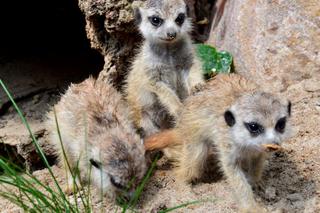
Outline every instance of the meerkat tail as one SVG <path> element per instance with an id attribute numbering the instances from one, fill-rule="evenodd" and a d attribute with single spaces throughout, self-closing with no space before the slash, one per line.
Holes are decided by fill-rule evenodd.
<path id="1" fill-rule="evenodd" d="M 180 144 L 182 143 L 182 141 L 180 137 L 179 138 L 175 130 L 166 130 L 159 133 L 157 133 L 146 138 L 144 145 L 146 150 L 150 151 L 151 150 L 158 150 L 163 149 L 170 146 Z"/>

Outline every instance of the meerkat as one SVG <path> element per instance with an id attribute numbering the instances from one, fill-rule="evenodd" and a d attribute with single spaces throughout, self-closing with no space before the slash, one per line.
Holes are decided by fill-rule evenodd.
<path id="1" fill-rule="evenodd" d="M 184 99 L 189 95 L 192 89 L 203 82 L 203 76 L 201 70 L 201 63 L 195 54 L 195 50 L 190 36 L 191 26 L 191 21 L 187 14 L 187 6 L 183 0 L 147 0 L 144 6 L 135 9 L 136 18 L 140 31 L 144 38 L 143 44 L 133 63 L 132 68 L 128 75 L 126 82 L 126 90 L 127 100 L 132 110 L 131 116 L 135 123 L 135 125 L 143 136 L 152 134 L 157 132 L 161 129 L 166 129 L 172 127 L 175 119 Z"/>
<path id="2" fill-rule="evenodd" d="M 146 163 L 144 155 L 144 148 L 139 136 L 131 123 L 127 118 L 129 111 L 128 106 L 119 93 L 111 86 L 102 82 L 90 78 L 79 84 L 71 85 L 61 99 L 59 103 L 54 106 L 55 114 L 52 110 L 48 115 L 47 127 L 51 136 L 51 143 L 55 146 L 60 161 L 67 172 L 68 180 L 66 192 L 71 194 L 74 184 L 74 179 L 72 175 L 76 176 L 76 183 L 78 186 L 83 182 L 91 182 L 99 191 L 103 191 L 103 195 L 109 195 L 110 198 L 114 198 L 121 193 L 129 195 L 133 191 L 137 184 L 143 177 L 146 171 Z M 70 173 L 77 170 L 80 175 Z M 58 131 L 57 124 L 59 126 L 60 134 Z M 129 182 L 133 183 L 129 187 Z M 59 134 L 62 136 L 60 141 Z"/>
<path id="3" fill-rule="evenodd" d="M 289 101 L 266 92 L 262 92 L 259 87 L 238 75 L 232 74 L 230 75 L 219 75 L 213 80 L 209 82 L 205 89 L 191 96 L 185 102 L 185 106 L 181 109 L 181 114 L 174 129 L 165 131 L 146 138 L 145 145 L 146 150 L 163 149 L 169 158 L 173 159 L 176 165 L 176 169 L 177 179 L 189 182 L 198 179 L 202 174 L 206 166 L 206 160 L 211 151 L 215 150 L 219 162 L 222 170 L 233 190 L 236 198 L 240 203 L 240 207 L 243 212 L 260 212 L 261 209 L 255 200 L 251 186 L 260 186 L 261 180 L 265 160 L 269 153 L 267 149 L 274 149 L 290 136 L 290 126 L 291 104 Z"/>

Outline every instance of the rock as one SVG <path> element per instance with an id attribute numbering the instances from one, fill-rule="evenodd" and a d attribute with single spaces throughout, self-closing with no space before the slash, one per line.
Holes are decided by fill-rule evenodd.
<path id="1" fill-rule="evenodd" d="M 285 90 L 288 86 L 305 79 L 314 78 L 320 79 L 320 18 L 320 2 L 317 0 L 301 1 L 303 0 L 294 1 L 272 0 L 261 1 L 253 0 L 245 0 L 231 1 L 219 0 L 224 3 L 219 11 L 223 11 L 221 18 L 215 18 L 210 37 L 208 43 L 218 47 L 218 49 L 230 51 L 234 57 L 234 65 L 237 72 L 263 85 L 267 85 L 272 84 L 272 90 L 278 91 Z"/>
<path id="2" fill-rule="evenodd" d="M 319 80 L 315 79 L 307 79 L 309 80 L 305 80 L 304 83 L 304 90 L 308 92 L 314 92 L 320 90 L 320 84 Z"/>
<path id="3" fill-rule="evenodd" d="M 265 192 L 266 198 L 270 200 L 277 198 L 276 197 L 276 188 L 274 187 L 268 187 Z"/>
<path id="4" fill-rule="evenodd" d="M 99 51 L 104 57 L 105 65 L 98 79 L 105 81 L 110 81 L 119 89 L 121 89 L 122 84 L 131 65 L 131 59 L 133 58 L 135 51 L 141 43 L 142 39 L 139 35 L 136 27 L 134 23 L 134 17 L 132 8 L 132 4 L 137 5 L 141 4 L 145 1 L 119 0 L 78 0 L 79 7 L 85 16 L 86 22 L 86 28 L 87 36 L 91 42 L 91 46 Z M 212 20 L 212 12 L 214 3 L 203 0 L 186 0 L 187 3 L 190 9 L 190 15 L 194 20 L 196 22 L 208 19 L 208 24 L 195 24 L 195 29 L 194 38 L 198 41 L 203 41 L 207 39 L 210 31 L 210 20 Z"/>
<path id="5" fill-rule="evenodd" d="M 0 134 L 0 156 L 1 156 L 18 166 L 29 171 L 34 171 L 40 169 L 45 168 L 45 165 L 40 156 L 36 150 L 36 148 L 28 134 L 24 126 L 17 125 L 14 130 L 16 133 L 8 129 L 1 129 Z M 34 130 L 34 135 L 43 151 L 50 165 L 55 164 L 56 160 L 55 152 L 53 146 L 49 143 L 47 138 L 48 134 L 46 130 L 40 127 L 39 127 Z M 3 133 L 7 131 L 7 134 Z"/>
<path id="6" fill-rule="evenodd" d="M 289 194 L 287 197 L 287 199 L 291 201 L 291 202 L 295 202 L 304 200 L 301 194 L 297 193 L 293 193 L 295 194 Z"/>

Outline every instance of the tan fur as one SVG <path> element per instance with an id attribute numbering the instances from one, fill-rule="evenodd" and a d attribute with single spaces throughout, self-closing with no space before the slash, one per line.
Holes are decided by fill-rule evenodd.
<path id="1" fill-rule="evenodd" d="M 144 148 L 140 141 L 140 137 L 135 133 L 135 130 L 127 117 L 129 113 L 128 106 L 119 93 L 111 86 L 102 82 L 90 78 L 85 81 L 76 85 L 71 85 L 58 104 L 54 106 L 61 135 L 62 143 L 65 150 L 67 159 L 66 161 L 58 134 L 57 125 L 53 111 L 48 114 L 48 118 L 47 127 L 51 135 L 51 141 L 55 146 L 63 167 L 67 171 L 67 175 L 69 179 L 68 188 L 72 187 L 73 183 L 69 169 L 67 165 L 67 161 L 70 165 L 72 171 L 79 167 L 80 177 L 77 177 L 78 184 L 80 179 L 86 183 L 91 175 L 91 182 L 99 189 L 101 189 L 111 197 L 115 197 L 116 192 L 122 191 L 111 183 L 111 177 L 118 183 L 125 186 L 135 177 L 137 182 L 141 180 L 146 170 L 146 165 L 144 155 Z M 101 163 L 101 170 L 92 166 L 90 175 L 90 159 L 95 161 Z"/>
<path id="2" fill-rule="evenodd" d="M 250 185 L 260 184 L 264 163 L 267 156 L 261 144 L 274 142 L 280 133 L 269 140 L 269 129 L 273 129 L 277 120 L 282 116 L 289 116 L 287 108 L 288 102 L 270 94 L 266 93 L 260 92 L 258 86 L 238 75 L 233 74 L 229 75 L 219 75 L 205 86 L 204 90 L 197 93 L 187 99 L 174 129 L 170 131 L 169 138 L 166 131 L 163 136 L 159 133 L 153 137 L 147 138 L 145 145 L 146 149 L 164 149 L 167 156 L 176 162 L 176 167 L 175 171 L 178 179 L 187 182 L 198 179 L 202 174 L 206 165 L 206 161 L 211 148 L 214 146 L 218 152 L 218 156 L 221 167 L 231 186 L 243 212 L 260 212 L 261 209 L 256 202 Z M 267 132 L 266 136 L 252 137 L 252 144 L 246 144 L 247 141 L 241 141 L 241 138 L 248 138 L 246 130 L 242 122 L 251 117 L 257 116 L 259 122 L 263 123 Z M 235 115 L 235 119 L 238 123 L 231 128 L 226 123 L 224 115 L 227 110 L 232 111 Z M 286 132 L 281 135 L 279 139 L 279 143 L 286 138 L 290 128 L 287 123 Z M 166 139 L 171 141 L 162 141 Z M 168 145 L 166 148 L 163 144 Z"/>
<path id="3" fill-rule="evenodd" d="M 142 22 L 140 25 L 140 30 L 145 38 L 144 44 L 142 46 L 133 63 L 132 69 L 129 74 L 127 79 L 126 98 L 132 110 L 131 116 L 134 121 L 137 128 L 142 128 L 147 136 L 157 132 L 161 129 L 166 129 L 173 126 L 174 119 L 178 117 L 178 112 L 182 105 L 183 100 L 190 94 L 193 87 L 203 82 L 201 70 L 201 64 L 195 56 L 194 51 L 189 33 L 190 27 L 190 21 L 187 17 L 183 26 L 177 26 L 174 21 L 177 17 L 179 13 L 186 13 L 186 4 L 181 0 L 170 1 L 166 0 L 155 1 L 148 0 L 145 8 L 140 8 Z M 164 21 L 163 25 L 158 28 L 151 25 L 148 18 L 155 14 L 161 17 Z M 166 35 L 167 30 L 169 32 L 173 31 L 177 32 L 177 38 L 171 41 L 163 41 L 160 39 Z"/>

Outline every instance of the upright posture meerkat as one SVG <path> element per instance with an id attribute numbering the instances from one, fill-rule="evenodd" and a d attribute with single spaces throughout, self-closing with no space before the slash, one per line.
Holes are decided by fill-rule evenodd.
<path id="1" fill-rule="evenodd" d="M 210 82 L 207 88 L 191 96 L 185 102 L 185 106 L 181 109 L 181 114 L 174 129 L 165 131 L 157 134 L 146 139 L 145 146 L 147 150 L 159 149 L 167 147 L 166 152 L 170 158 L 174 159 L 177 166 L 176 170 L 178 179 L 186 181 L 191 181 L 200 177 L 205 168 L 208 155 L 210 151 L 215 150 L 223 171 L 237 198 L 240 202 L 241 207 L 244 212 L 259 212 L 259 208 L 255 201 L 253 193 L 250 185 L 260 184 L 264 164 L 267 154 L 266 149 L 270 143 L 275 146 L 279 145 L 289 136 L 290 126 L 289 119 L 291 111 L 291 105 L 289 101 L 277 97 L 271 94 L 260 91 L 256 85 L 237 75 L 218 75 L 214 80 Z"/>
<path id="2" fill-rule="evenodd" d="M 146 171 L 146 164 L 144 154 L 144 148 L 132 124 L 128 121 L 127 116 L 129 112 L 128 107 L 125 102 L 121 99 L 121 95 L 112 87 L 102 82 L 90 78 L 82 83 L 75 85 L 71 85 L 59 103 L 54 107 L 56 114 L 57 122 L 53 111 L 48 114 L 48 118 L 47 126 L 51 136 L 51 141 L 55 146 L 58 152 L 60 159 L 68 173 L 69 180 L 68 185 L 69 190 L 72 190 L 73 180 L 68 165 L 70 166 L 72 171 L 79 169 L 81 181 L 88 181 L 90 176 L 91 183 L 108 195 L 113 198 L 119 192 L 130 191 L 137 185 L 133 184 L 130 189 L 128 186 L 129 182 L 139 183 Z M 57 123 L 61 134 L 61 139 L 67 160 L 65 158 L 63 152 L 57 129 Z M 77 181 L 79 185 L 79 179 Z"/>
<path id="3" fill-rule="evenodd" d="M 136 17 L 139 27 L 141 33 L 145 39 L 140 51 L 135 58 L 132 69 L 127 78 L 127 89 L 126 87 L 127 100 L 132 109 L 132 117 L 137 128 L 143 130 L 145 136 L 157 132 L 161 129 L 172 127 L 173 123 L 173 119 L 177 117 L 177 112 L 182 105 L 182 101 L 189 95 L 192 88 L 196 85 L 203 82 L 201 70 L 201 64 L 194 54 L 194 48 L 189 34 L 191 30 L 191 23 L 187 15 L 187 6 L 183 0 L 147 0 L 144 7 L 136 9 Z"/>

